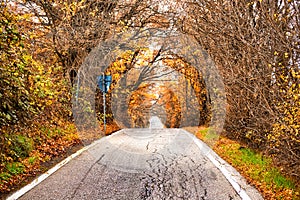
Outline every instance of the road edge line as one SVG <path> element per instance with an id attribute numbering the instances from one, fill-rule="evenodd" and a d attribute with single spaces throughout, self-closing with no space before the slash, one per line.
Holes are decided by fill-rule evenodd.
<path id="1" fill-rule="evenodd" d="M 87 146 L 85 146 L 81 149 L 72 154 L 51 168 L 46 172 L 42 174 L 36 178 L 31 182 L 25 186 L 15 192 L 11 195 L 6 198 L 6 200 L 15 200 L 22 196 L 29 191 L 35 187 L 47 178 L 58 170 L 65 165 L 70 162 L 70 161 L 89 149 L 99 143 L 102 139 L 111 137 L 113 135 L 123 131 L 124 130 L 120 130 L 108 136 L 105 136 L 96 140 Z"/>
<path id="2" fill-rule="evenodd" d="M 263 198 L 261 195 L 254 187 L 247 184 L 245 180 L 237 170 L 224 160 L 217 154 L 206 144 L 191 133 L 185 130 L 184 130 L 193 140 L 195 143 L 208 159 L 220 170 L 227 180 L 232 186 L 237 193 L 241 198 L 243 200 L 253 200 L 254 198 L 251 198 L 246 191 L 247 190 L 242 187 L 243 184 L 251 188 L 248 189 L 250 189 L 254 192 L 255 192 L 255 200 L 259 200 L 259 199 L 263 200 Z M 239 181 L 235 178 L 239 176 Z"/>

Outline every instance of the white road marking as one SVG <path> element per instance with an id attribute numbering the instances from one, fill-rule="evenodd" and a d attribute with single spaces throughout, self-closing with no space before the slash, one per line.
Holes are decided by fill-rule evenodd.
<path id="1" fill-rule="evenodd" d="M 208 159 L 219 169 L 228 181 L 243 200 L 252 200 L 247 193 L 241 186 L 236 179 L 235 176 L 241 176 L 234 168 L 221 158 L 209 147 L 206 144 L 201 141 L 194 135 L 184 130 L 187 134 L 189 134 L 195 143 Z M 235 172 L 235 175 L 231 175 L 233 174 L 229 172 L 231 171 Z"/>
<path id="2" fill-rule="evenodd" d="M 68 157 L 59 163 L 54 166 L 54 167 L 50 169 L 46 172 L 35 179 L 30 183 L 14 193 L 5 200 L 15 200 L 17 199 L 36 186 L 51 175 L 69 162 L 73 159 L 81 154 L 85 151 L 89 149 L 94 146 L 100 142 L 102 138 L 98 140 L 89 145 L 84 147 Z M 118 134 L 119 131 L 113 135 Z M 112 135 L 105 137 L 111 137 Z"/>

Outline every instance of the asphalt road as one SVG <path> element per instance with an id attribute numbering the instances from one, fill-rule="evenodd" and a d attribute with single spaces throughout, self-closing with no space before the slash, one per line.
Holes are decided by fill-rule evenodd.
<path id="1" fill-rule="evenodd" d="M 45 180 L 21 197 L 22 200 L 71 199 L 122 199 L 126 200 L 137 199 L 161 200 L 165 199 L 218 200 L 231 200 L 242 199 L 240 196 L 221 172 L 211 161 L 207 156 L 205 151 L 199 147 L 188 133 L 181 129 L 164 129 L 158 118 L 153 117 L 150 121 L 150 129 L 128 129 L 122 130 L 108 137 L 103 138 L 86 151 L 65 165 Z M 251 198 L 255 200 L 262 199 L 255 189 L 248 186 L 247 192 Z"/>

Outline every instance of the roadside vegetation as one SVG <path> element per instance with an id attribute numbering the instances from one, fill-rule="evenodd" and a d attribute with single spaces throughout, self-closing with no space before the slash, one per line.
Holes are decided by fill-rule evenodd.
<path id="1" fill-rule="evenodd" d="M 199 128 L 202 129 L 194 134 L 200 139 L 204 141 L 208 144 L 212 145 L 214 151 L 221 157 L 234 167 L 242 176 L 246 178 L 247 182 L 256 187 L 261 193 L 266 200 L 296 200 L 300 198 L 300 188 L 298 183 L 290 177 L 284 174 L 283 169 L 275 165 L 271 158 L 261 152 L 257 152 L 252 149 L 247 147 L 241 143 L 234 141 L 222 136 L 216 140 L 209 136 L 208 137 L 210 128 Z"/>
<path id="2" fill-rule="evenodd" d="M 38 174 L 48 169 L 50 161 L 57 157 L 64 155 L 70 147 L 78 144 L 79 142 L 75 125 L 71 122 L 70 99 L 70 91 L 68 83 L 63 77 L 61 67 L 57 62 L 57 57 L 53 52 L 45 36 L 47 30 L 37 28 L 32 21 L 32 16 L 27 13 L 20 14 L 12 7 L 5 6 L 2 0 L 1 4 L 0 25 L 1 23 L 0 35 L 0 48 L 1 52 L 0 57 L 1 61 L 0 72 L 0 97 L 1 101 L 0 108 L 0 142 L 1 146 L 0 153 L 0 197 L 2 198 L 10 192 L 22 186 Z"/>

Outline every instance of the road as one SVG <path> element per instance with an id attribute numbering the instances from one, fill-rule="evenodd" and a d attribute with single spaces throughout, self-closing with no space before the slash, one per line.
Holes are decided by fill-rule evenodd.
<path id="1" fill-rule="evenodd" d="M 160 200 L 165 199 L 218 200 L 233 200 L 242 199 L 240 196 L 221 172 L 211 161 L 204 150 L 199 147 L 189 133 L 181 129 L 164 129 L 158 118 L 152 117 L 150 121 L 150 129 L 128 129 L 122 130 L 110 136 L 101 139 L 88 149 L 65 165 L 28 192 L 18 199 L 24 200 L 69 199 L 120 199 L 128 200 L 135 199 Z M 262 199 L 255 189 L 248 186 L 247 193 L 251 199 Z"/>

